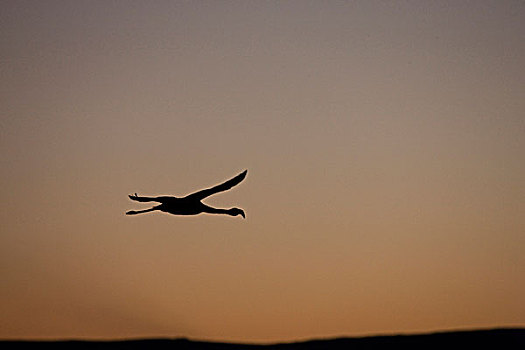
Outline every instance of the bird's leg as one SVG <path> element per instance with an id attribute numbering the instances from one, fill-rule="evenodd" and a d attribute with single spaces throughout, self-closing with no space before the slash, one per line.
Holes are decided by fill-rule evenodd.
<path id="1" fill-rule="evenodd" d="M 129 195 L 128 197 L 132 200 L 140 202 L 147 202 L 156 201 L 158 202 L 160 197 L 148 197 L 138 196 L 136 192 L 134 195 Z"/>

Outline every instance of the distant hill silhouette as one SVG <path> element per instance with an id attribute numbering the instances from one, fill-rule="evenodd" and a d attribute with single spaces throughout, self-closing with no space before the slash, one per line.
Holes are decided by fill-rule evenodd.
<path id="1" fill-rule="evenodd" d="M 59 349 L 124 349 L 128 350 L 143 349 L 161 350 L 165 349 L 176 350 L 236 350 L 241 349 L 256 350 L 310 350 L 333 349 L 404 349 L 411 348 L 424 349 L 447 346 L 469 349 L 487 347 L 491 349 L 525 349 L 525 328 L 503 328 L 499 329 L 441 332 L 424 334 L 402 335 L 391 335 L 314 340 L 291 343 L 286 343 L 263 345 L 196 341 L 185 339 L 156 339 L 97 341 L 70 340 L 58 341 L 0 341 L 0 349 L 40 349 L 44 348 Z"/>

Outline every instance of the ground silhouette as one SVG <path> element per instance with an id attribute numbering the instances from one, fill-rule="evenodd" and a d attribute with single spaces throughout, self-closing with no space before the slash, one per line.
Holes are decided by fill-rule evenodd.
<path id="1" fill-rule="evenodd" d="M 456 331 L 409 335 L 389 335 L 365 337 L 327 339 L 275 344 L 251 344 L 208 342 L 183 339 L 138 339 L 132 340 L 98 341 L 67 340 L 63 341 L 0 341 L 0 348 L 5 349 L 24 349 L 28 350 L 45 348 L 60 349 L 127 349 L 131 350 L 142 349 L 161 350 L 166 349 L 175 350 L 179 349 L 192 350 L 299 350 L 380 349 L 441 349 L 445 347 L 472 349 L 488 348 L 493 349 L 525 349 L 525 328 L 503 328 L 498 329 Z"/>
<path id="2" fill-rule="evenodd" d="M 224 209 L 211 207 L 201 202 L 205 198 L 219 192 L 225 191 L 240 183 L 246 177 L 247 169 L 244 172 L 225 182 L 216 186 L 193 193 L 181 198 L 170 196 L 148 197 L 138 196 L 136 192 L 134 195 L 129 195 L 129 199 L 140 202 L 157 202 L 162 204 L 151 208 L 137 211 L 133 210 L 126 212 L 126 215 L 133 215 L 155 211 L 160 211 L 176 215 L 194 215 L 202 213 L 217 214 L 226 214 L 232 216 L 240 215 L 245 219 L 245 212 L 239 208 Z"/>

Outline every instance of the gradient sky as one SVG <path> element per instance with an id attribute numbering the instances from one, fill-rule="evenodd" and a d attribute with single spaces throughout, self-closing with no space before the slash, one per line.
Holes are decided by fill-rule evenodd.
<path id="1" fill-rule="evenodd" d="M 4 1 L 0 5 L 0 149 L 2 196 L 0 247 L 0 338 L 107 338 L 177 336 L 214 340 L 267 342 L 337 336 L 525 325 L 525 3 L 519 1 Z M 207 199 L 207 203 L 223 207 L 240 206 L 248 218 L 207 215 L 180 217 L 157 213 L 128 217 L 124 211 L 147 207 L 126 198 L 131 192 L 146 195 L 183 195 L 233 177 L 248 168 L 248 178 L 233 190 Z"/>

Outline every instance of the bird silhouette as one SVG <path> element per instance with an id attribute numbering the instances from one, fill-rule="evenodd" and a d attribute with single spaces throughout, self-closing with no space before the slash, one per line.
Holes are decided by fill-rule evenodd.
<path id="1" fill-rule="evenodd" d="M 161 204 L 151 208 L 137 211 L 133 210 L 126 212 L 126 215 L 133 215 L 155 211 L 160 211 L 176 215 L 196 215 L 201 213 L 218 214 L 226 214 L 232 216 L 240 215 L 245 219 L 245 212 L 239 208 L 224 209 L 211 207 L 201 202 L 205 198 L 219 192 L 225 191 L 240 183 L 246 177 L 247 169 L 245 171 L 231 179 L 223 183 L 207 189 L 204 189 L 181 198 L 170 196 L 148 197 L 138 196 L 136 192 L 134 195 L 129 195 L 129 199 L 140 202 L 157 202 Z"/>

